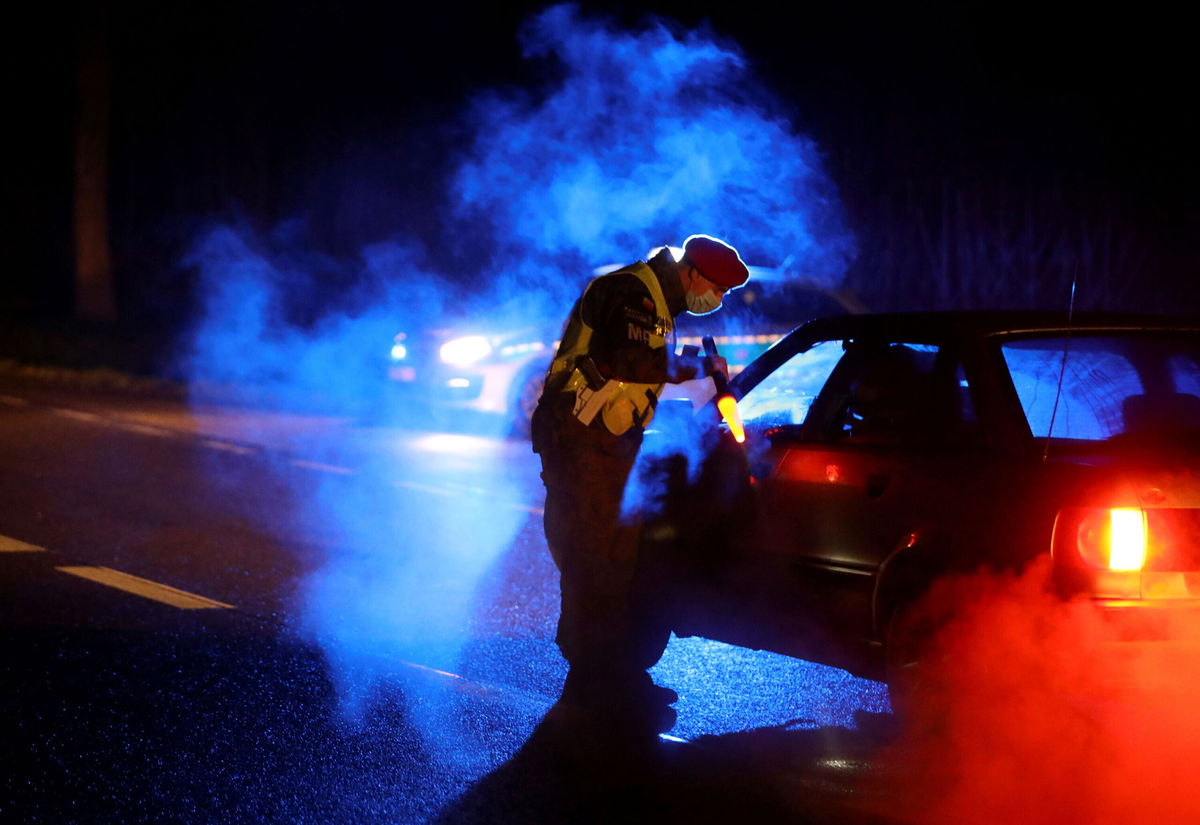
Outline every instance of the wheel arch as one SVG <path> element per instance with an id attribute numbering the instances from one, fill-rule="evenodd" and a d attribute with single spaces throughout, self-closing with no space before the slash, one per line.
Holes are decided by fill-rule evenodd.
<path id="1" fill-rule="evenodd" d="M 938 559 L 945 551 L 945 542 L 935 529 L 917 528 L 901 536 L 880 564 L 872 599 L 872 628 L 875 641 L 886 644 L 889 625 L 898 607 L 910 605 L 920 599 L 931 585 L 939 567 Z"/>

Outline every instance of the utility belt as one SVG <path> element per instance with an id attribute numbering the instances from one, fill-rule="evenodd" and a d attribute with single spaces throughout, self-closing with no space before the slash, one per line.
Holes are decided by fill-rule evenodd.
<path id="1" fill-rule="evenodd" d="M 575 365 L 563 389 L 574 394 L 572 414 L 580 423 L 589 427 L 600 426 L 619 437 L 633 427 L 643 430 L 653 417 L 662 385 L 628 382 L 615 379 L 605 379 L 589 355 L 576 359 Z"/>

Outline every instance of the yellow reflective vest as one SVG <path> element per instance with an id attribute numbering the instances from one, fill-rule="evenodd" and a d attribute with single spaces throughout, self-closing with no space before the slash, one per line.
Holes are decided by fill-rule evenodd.
<path id="1" fill-rule="evenodd" d="M 635 425 L 644 428 L 652 418 L 663 383 L 651 384 L 609 379 L 599 387 L 591 386 L 578 364 L 580 359 L 589 354 L 594 329 L 584 322 L 580 311 L 578 336 L 572 341 L 564 340 L 548 372 L 546 383 L 552 387 L 563 373 L 570 373 L 561 389 L 575 394 L 574 414 L 583 424 L 591 425 L 598 415 L 607 430 L 615 435 L 622 435 Z M 647 287 L 654 302 L 655 328 L 643 342 L 653 349 L 665 348 L 669 337 L 673 340 L 674 322 L 658 279 L 649 265 L 643 262 L 638 263 L 601 277 L 608 277 L 625 273 L 633 274 Z M 580 301 L 580 306 L 586 299 L 589 285 Z"/>

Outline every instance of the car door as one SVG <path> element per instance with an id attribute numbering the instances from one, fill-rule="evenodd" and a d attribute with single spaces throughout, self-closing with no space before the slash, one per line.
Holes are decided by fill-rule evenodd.
<path id="1" fill-rule="evenodd" d="M 961 449 L 974 427 L 969 392 L 953 348 L 919 342 L 870 342 L 830 341 L 788 361 L 748 392 L 741 402 L 749 429 L 747 455 L 757 502 L 753 521 L 731 539 L 727 590 L 736 594 L 732 610 L 753 620 L 763 635 L 758 644 L 792 654 L 830 660 L 830 653 L 852 641 L 869 639 L 875 626 L 874 598 L 879 572 L 890 554 L 952 497 L 970 451 Z M 808 381 L 823 373 L 826 379 L 813 399 Z M 839 357 L 831 368 L 829 358 L 834 351 Z"/>

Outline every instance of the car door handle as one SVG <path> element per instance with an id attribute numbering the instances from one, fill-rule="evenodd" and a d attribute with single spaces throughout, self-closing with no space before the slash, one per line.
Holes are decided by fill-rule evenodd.
<path id="1" fill-rule="evenodd" d="M 867 478 L 865 487 L 868 498 L 878 498 L 885 492 L 890 482 L 890 476 L 883 474 L 870 474 Z"/>

